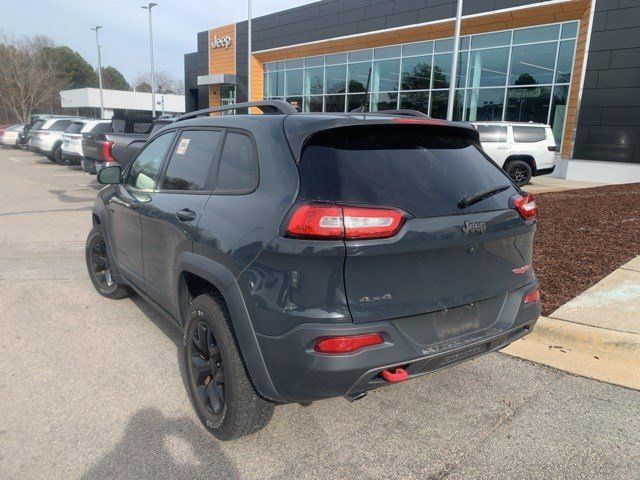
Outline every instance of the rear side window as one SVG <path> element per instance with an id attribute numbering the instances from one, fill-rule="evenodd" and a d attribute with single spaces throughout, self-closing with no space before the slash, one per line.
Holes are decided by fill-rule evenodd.
<path id="1" fill-rule="evenodd" d="M 48 130 L 53 131 L 65 131 L 71 123 L 71 120 L 58 120 L 51 125 Z"/>
<path id="2" fill-rule="evenodd" d="M 457 205 L 464 196 L 492 187 L 512 184 L 505 174 L 490 161 L 470 139 L 451 130 L 413 125 L 374 125 L 342 128 L 326 131 L 316 135 L 304 149 L 299 165 L 300 181 L 299 199 L 303 201 L 327 201 L 358 205 L 387 206 L 400 208 L 417 217 L 430 217 L 508 208 L 508 199 L 517 192 L 514 187 L 461 210 Z"/>
<path id="3" fill-rule="evenodd" d="M 540 127 L 518 126 L 514 126 L 513 129 L 514 141 L 520 143 L 533 143 L 543 141 L 546 139 L 546 133 L 544 128 Z"/>
<path id="4" fill-rule="evenodd" d="M 256 187 L 258 180 L 257 164 L 252 139 L 247 135 L 235 132 L 229 132 L 225 139 L 218 172 L 217 185 L 217 190 L 240 193 L 251 191 Z"/>
<path id="5" fill-rule="evenodd" d="M 490 143 L 507 142 L 507 127 L 503 126 L 477 125 L 476 128 L 480 135 L 480 141 L 483 143 Z"/>
<path id="6" fill-rule="evenodd" d="M 183 131 L 170 158 L 162 186 L 162 190 L 203 190 L 209 175 L 213 161 L 217 154 L 222 137 L 222 132 L 206 130 Z"/>
<path id="7" fill-rule="evenodd" d="M 134 123 L 133 128 L 133 133 L 140 134 L 142 134 L 149 133 L 152 125 L 150 122 L 144 122 L 142 123 Z"/>
<path id="8" fill-rule="evenodd" d="M 33 130 L 37 130 L 41 128 L 44 123 L 43 121 L 38 121 L 30 128 Z"/>
<path id="9" fill-rule="evenodd" d="M 67 128 L 64 133 L 69 133 L 73 134 L 78 133 L 80 132 L 84 125 L 84 123 L 80 122 L 72 122 Z"/>
<path id="10" fill-rule="evenodd" d="M 110 133 L 111 131 L 111 124 L 109 123 L 100 123 L 96 125 L 91 129 L 91 133 Z"/>

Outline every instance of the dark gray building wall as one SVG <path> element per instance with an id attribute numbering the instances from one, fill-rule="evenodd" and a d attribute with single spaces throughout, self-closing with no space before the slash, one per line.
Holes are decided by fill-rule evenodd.
<path id="1" fill-rule="evenodd" d="M 597 0 L 588 58 L 583 92 L 580 106 L 573 158 L 600 160 L 640 163 L 640 0 Z"/>
<path id="2" fill-rule="evenodd" d="M 208 90 L 207 86 L 197 86 L 197 76 L 208 74 L 208 31 L 198 33 L 197 40 L 198 50 L 196 52 L 185 54 L 184 60 L 185 70 L 185 106 L 187 112 L 208 107 Z M 194 97 L 195 90 L 197 93 Z M 196 95 L 197 97 L 197 105 L 196 102 Z"/>

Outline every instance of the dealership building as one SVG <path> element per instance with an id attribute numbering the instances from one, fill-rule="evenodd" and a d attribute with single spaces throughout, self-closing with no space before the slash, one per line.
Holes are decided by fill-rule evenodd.
<path id="1" fill-rule="evenodd" d="M 363 104 L 368 83 L 369 87 L 369 110 L 399 109 L 417 109 L 435 118 L 446 118 L 449 87 L 455 81 L 454 119 L 465 121 L 507 121 L 548 123 L 553 129 L 560 156 L 555 176 L 572 179 L 608 182 L 640 181 L 640 0 L 464 0 L 457 76 L 451 79 L 456 0 L 325 0 L 257 18 L 252 21 L 250 69 L 249 65 L 247 21 L 217 27 L 197 34 L 197 52 L 185 54 L 186 111 L 251 100 L 284 99 L 306 112 L 347 112 Z"/>

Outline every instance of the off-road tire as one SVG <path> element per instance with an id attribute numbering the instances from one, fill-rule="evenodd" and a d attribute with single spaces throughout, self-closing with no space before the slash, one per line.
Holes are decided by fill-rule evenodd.
<path id="1" fill-rule="evenodd" d="M 109 266 L 108 255 L 106 255 L 106 246 L 101 225 L 95 225 L 91 230 L 87 238 L 85 249 L 85 257 L 89 276 L 98 293 L 106 298 L 118 300 L 130 297 L 135 293 L 129 286 L 117 283 L 113 281 L 109 284 L 101 281 L 100 277 L 95 270 L 95 263 L 92 259 L 92 251 L 95 247 L 96 243 L 102 241 L 104 245 L 105 258 L 107 258 L 106 265 L 110 270 Z"/>
<path id="2" fill-rule="evenodd" d="M 527 184 L 531 180 L 532 176 L 532 169 L 530 165 L 526 162 L 522 160 L 513 160 L 508 163 L 504 168 L 506 172 L 512 179 L 517 186 L 521 187 Z"/>
<path id="3" fill-rule="evenodd" d="M 246 436 L 256 432 L 268 424 L 272 416 L 275 405 L 262 397 L 257 393 L 250 380 L 236 342 L 229 313 L 224 301 L 215 295 L 203 294 L 192 300 L 188 308 L 184 336 L 184 363 L 189 394 L 197 415 L 207 430 L 220 440 L 231 440 Z M 217 415 L 208 409 L 197 389 L 193 371 L 193 357 L 198 350 L 194 342 L 198 327 L 203 322 L 208 327 L 218 351 L 224 379 L 224 400 L 221 412 Z M 209 382 L 215 381 L 211 376 Z"/>

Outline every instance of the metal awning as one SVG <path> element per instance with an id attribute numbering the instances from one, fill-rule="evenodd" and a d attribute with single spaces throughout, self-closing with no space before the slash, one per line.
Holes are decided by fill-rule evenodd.
<path id="1" fill-rule="evenodd" d="M 208 74 L 210 75 L 197 76 L 197 83 L 199 86 L 204 85 L 236 85 L 236 75 L 228 74 Z"/>

